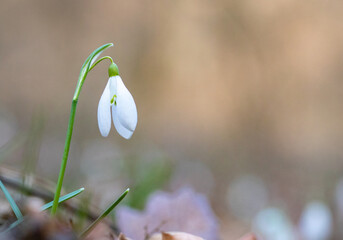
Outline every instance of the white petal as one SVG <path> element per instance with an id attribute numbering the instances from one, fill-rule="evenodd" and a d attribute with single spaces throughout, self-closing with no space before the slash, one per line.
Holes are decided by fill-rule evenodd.
<path id="1" fill-rule="evenodd" d="M 111 127 L 111 105 L 110 103 L 111 99 L 110 90 L 110 82 L 109 80 L 100 99 L 98 106 L 98 124 L 100 132 L 103 137 L 107 137 L 110 131 Z"/>
<path id="2" fill-rule="evenodd" d="M 109 81 L 109 85 L 111 100 L 113 97 L 113 96 L 117 94 L 117 79 L 114 75 L 114 77 L 110 77 L 108 81 Z"/>
<path id="3" fill-rule="evenodd" d="M 131 131 L 123 126 L 119 120 L 118 115 L 117 109 L 118 110 L 116 106 L 113 106 L 112 108 L 112 112 L 113 122 L 116 129 L 119 134 L 126 139 L 132 138 L 131 137 L 134 131 Z"/>
<path id="4" fill-rule="evenodd" d="M 135 129 L 137 124 L 137 111 L 135 103 L 133 97 L 123 83 L 121 78 L 119 77 L 121 76 L 116 76 L 117 80 L 117 97 L 116 106 L 117 110 L 116 110 L 118 119 L 123 127 L 132 132 L 134 132 Z"/>

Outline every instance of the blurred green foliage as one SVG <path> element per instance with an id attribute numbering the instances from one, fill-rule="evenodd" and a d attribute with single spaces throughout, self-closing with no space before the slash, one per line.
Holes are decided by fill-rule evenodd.
<path id="1" fill-rule="evenodd" d="M 144 208 L 146 201 L 149 195 L 153 192 L 164 187 L 169 180 L 171 176 L 173 167 L 172 169 L 171 163 L 163 160 L 154 160 L 156 161 L 146 162 L 143 161 L 139 162 L 134 161 L 133 165 L 130 166 L 129 172 L 133 182 L 130 187 L 131 189 L 130 193 L 127 198 L 126 204 L 133 208 L 142 209 Z"/>

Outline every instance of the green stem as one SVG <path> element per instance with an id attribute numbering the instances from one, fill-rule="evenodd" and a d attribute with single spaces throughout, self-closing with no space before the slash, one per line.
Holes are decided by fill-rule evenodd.
<path id="1" fill-rule="evenodd" d="M 98 60 L 90 67 L 89 71 L 91 71 L 97 64 L 106 59 L 108 59 L 112 62 L 110 63 L 114 63 L 112 58 L 109 56 L 105 56 L 103 57 Z"/>
<path id="2" fill-rule="evenodd" d="M 72 102 L 71 107 L 71 112 L 67 132 L 65 143 L 63 158 L 62 159 L 60 171 L 53 202 L 53 205 L 51 211 L 51 215 L 55 215 L 57 210 L 59 200 L 61 191 L 67 163 L 69 152 L 71 139 L 72 135 L 75 116 L 79 95 L 81 91 L 83 85 L 89 71 L 96 65 L 103 60 L 109 58 L 113 62 L 111 58 L 107 56 L 100 59 L 95 63 L 91 67 L 92 60 L 102 53 L 105 50 L 113 45 L 112 43 L 108 43 L 98 48 L 91 53 L 85 61 L 81 68 L 79 77 Z"/>
<path id="3" fill-rule="evenodd" d="M 69 121 L 66 138 L 65 143 L 64 152 L 61 165 L 59 176 L 58 180 L 55 194 L 52 208 L 51 213 L 54 216 L 57 210 L 58 202 L 60 195 L 62 187 L 64 177 L 67 164 L 67 161 L 69 153 L 70 145 L 73 129 L 74 122 L 77 104 L 78 100 L 73 99 L 71 107 L 71 111 Z"/>

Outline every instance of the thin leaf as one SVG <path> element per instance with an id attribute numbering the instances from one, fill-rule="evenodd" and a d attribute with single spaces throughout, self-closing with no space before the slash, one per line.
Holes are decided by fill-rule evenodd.
<path id="1" fill-rule="evenodd" d="M 11 224 L 7 229 L 2 232 L 3 233 L 9 232 L 10 230 L 18 225 L 22 222 L 23 222 L 24 218 L 20 219 L 19 219 Z"/>
<path id="2" fill-rule="evenodd" d="M 87 236 L 94 228 L 97 224 L 101 222 L 101 220 L 107 216 L 119 203 L 123 200 L 128 193 L 129 192 L 129 188 L 124 192 L 123 192 L 119 198 L 106 208 L 100 216 L 86 229 L 81 233 L 80 237 L 81 239 Z"/>
<path id="3" fill-rule="evenodd" d="M 84 191 L 84 188 L 81 188 L 77 190 L 70 193 L 59 198 L 59 203 L 61 203 L 74 197 L 78 195 Z M 9 231 L 13 228 L 17 226 L 19 224 L 25 219 L 23 218 L 21 218 L 11 224 L 3 233 L 5 233 Z M 46 204 L 41 207 L 41 211 L 47 210 L 48 209 L 52 207 L 53 201 L 50 202 Z"/>
<path id="4" fill-rule="evenodd" d="M 80 189 L 74 191 L 61 197 L 60 197 L 58 202 L 61 203 L 74 197 L 78 195 L 84 191 L 84 188 L 80 188 Z M 53 203 L 53 201 L 50 202 L 46 204 L 41 207 L 41 211 L 47 210 L 48 209 L 52 207 Z"/>
<path id="5" fill-rule="evenodd" d="M 10 204 L 11 207 L 18 220 L 22 220 L 23 218 L 23 216 L 17 205 L 6 188 L 0 179 L 0 187 L 2 190 L 6 198 Z"/>

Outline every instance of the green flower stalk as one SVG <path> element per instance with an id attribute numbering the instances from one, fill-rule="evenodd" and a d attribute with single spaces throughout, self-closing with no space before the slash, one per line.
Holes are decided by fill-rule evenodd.
<path id="1" fill-rule="evenodd" d="M 106 59 L 110 59 L 111 63 L 109 70 L 110 79 L 116 78 L 116 81 L 112 80 L 107 84 L 110 87 L 106 87 L 99 103 L 98 112 L 98 116 L 99 128 L 103 136 L 107 135 L 102 131 L 109 132 L 111 123 L 108 127 L 108 119 L 111 119 L 110 110 L 112 106 L 113 121 L 119 134 L 126 138 L 130 138 L 137 124 L 137 112 L 135 104 L 131 95 L 123 84 L 121 80 L 117 66 L 113 62 L 112 58 L 107 56 L 96 61 L 102 52 L 114 44 L 110 43 L 102 46 L 97 49 L 90 54 L 82 66 L 74 95 L 71 106 L 71 110 L 65 143 L 63 158 L 62 159 L 60 171 L 53 203 L 51 211 L 52 216 L 56 214 L 66 168 L 69 152 L 75 117 L 76 109 L 80 93 L 88 73 L 100 62 Z"/>

